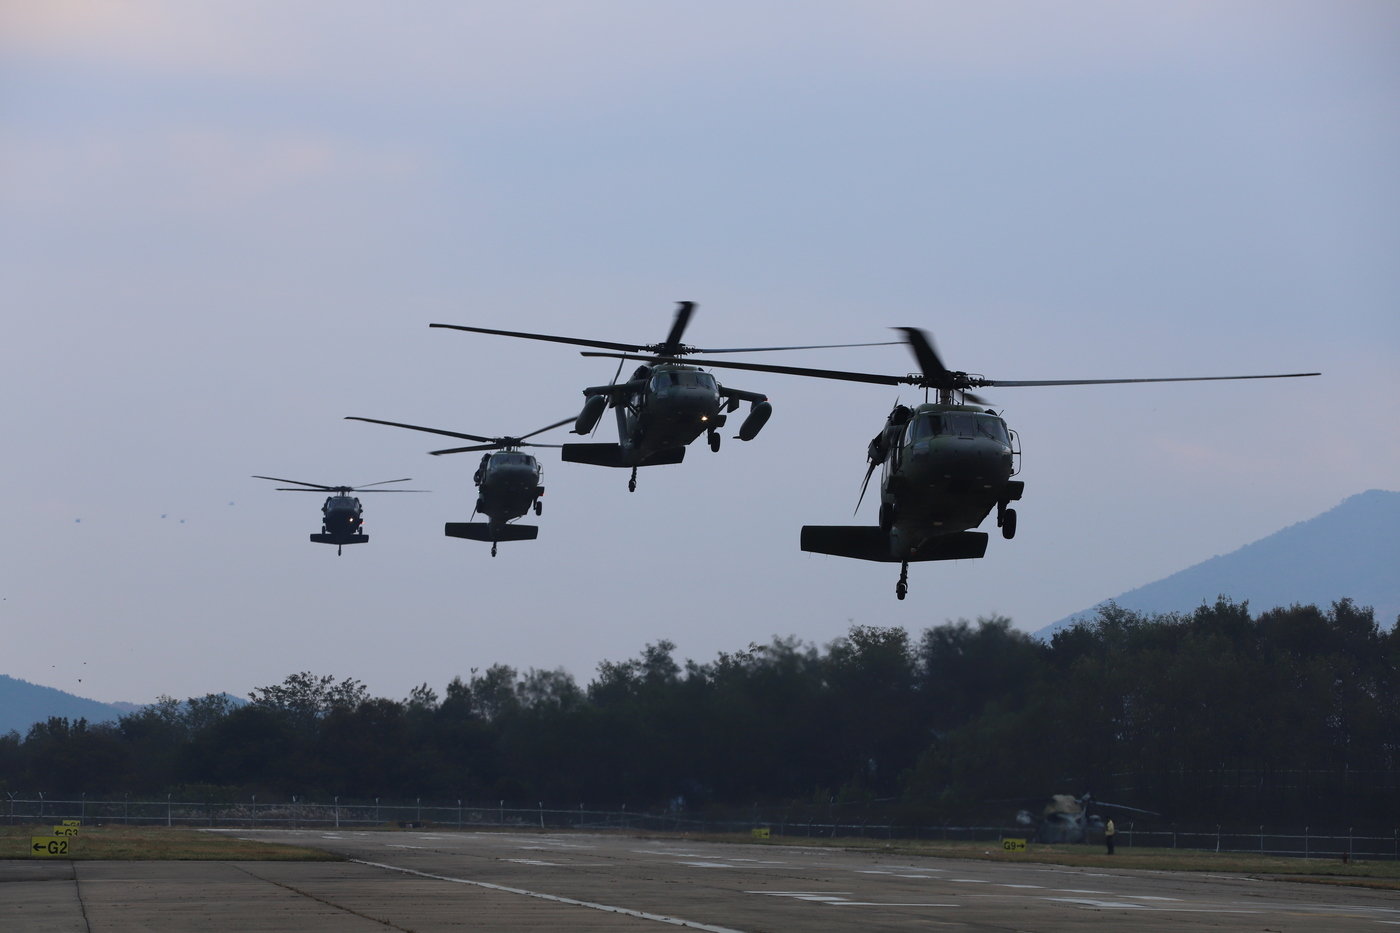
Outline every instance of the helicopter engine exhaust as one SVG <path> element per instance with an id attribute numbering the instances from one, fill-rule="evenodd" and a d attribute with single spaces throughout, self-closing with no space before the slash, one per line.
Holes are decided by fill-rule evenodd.
<path id="1" fill-rule="evenodd" d="M 740 427 L 737 438 L 744 441 L 748 441 L 756 437 L 771 416 L 773 410 L 770 402 L 765 400 L 752 403 L 749 413 Z"/>
<path id="2" fill-rule="evenodd" d="M 582 410 L 576 420 L 572 433 L 583 435 L 589 434 L 594 428 L 602 414 L 607 404 L 607 395 L 589 395 Z"/>

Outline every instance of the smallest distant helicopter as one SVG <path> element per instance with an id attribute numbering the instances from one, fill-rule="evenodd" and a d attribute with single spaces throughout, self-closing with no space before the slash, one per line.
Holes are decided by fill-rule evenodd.
<path id="1" fill-rule="evenodd" d="M 563 445 L 527 443 L 526 439 L 574 421 L 573 416 L 517 437 L 487 437 L 408 424 L 347 415 L 346 420 L 358 420 L 480 442 L 464 447 L 430 451 L 433 455 L 486 451 L 473 477 L 478 492 L 473 515 L 479 513 L 487 517 L 487 522 L 449 522 L 444 524 L 444 535 L 491 542 L 491 556 L 496 557 L 499 541 L 534 540 L 538 534 L 538 526 L 513 524 L 513 520 L 533 510 L 536 516 L 541 515 L 544 488 L 540 483 L 542 468 L 534 456 L 520 451 L 520 447 L 559 447 Z"/>
<path id="2" fill-rule="evenodd" d="M 354 486 L 334 486 L 310 483 L 266 476 L 255 475 L 251 478 L 296 484 L 289 487 L 278 487 L 278 491 L 330 492 L 322 507 L 322 533 L 309 535 L 310 542 L 336 545 L 338 557 L 342 554 L 343 545 L 366 543 L 369 539 L 363 530 L 362 506 L 360 500 L 349 494 L 359 492 L 422 492 L 426 490 L 386 490 L 369 488 L 390 483 L 409 482 L 412 478 L 405 478 Z"/>

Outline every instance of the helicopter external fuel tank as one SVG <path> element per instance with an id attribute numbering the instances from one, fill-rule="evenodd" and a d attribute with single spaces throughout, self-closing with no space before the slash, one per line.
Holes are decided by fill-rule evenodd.
<path id="1" fill-rule="evenodd" d="M 752 404 L 749 413 L 740 427 L 737 437 L 741 440 L 750 441 L 756 436 L 772 415 L 772 407 L 770 402 L 764 400 Z"/>
<path id="2" fill-rule="evenodd" d="M 588 397 L 583 408 L 575 422 L 573 433 L 585 435 L 591 432 L 605 409 L 607 402 L 607 396 L 599 394 Z"/>

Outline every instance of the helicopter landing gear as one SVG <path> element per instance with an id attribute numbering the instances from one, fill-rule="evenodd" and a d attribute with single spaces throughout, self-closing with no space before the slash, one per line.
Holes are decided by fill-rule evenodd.
<path id="1" fill-rule="evenodd" d="M 540 501 L 536 500 L 533 508 L 536 515 L 539 516 L 542 514 L 542 504 Z"/>
<path id="2" fill-rule="evenodd" d="M 633 466 L 628 485 L 629 492 L 635 492 L 636 486 L 637 468 Z"/>
<path id="3" fill-rule="evenodd" d="M 337 547 L 337 555 L 338 557 L 342 555 L 343 550 L 343 546 L 339 545 Z"/>
<path id="4" fill-rule="evenodd" d="M 1015 510 L 1010 508 L 1000 507 L 998 513 L 997 523 L 1001 528 L 1004 539 L 1012 539 L 1015 535 L 1017 524 L 1017 514 Z"/>
<path id="5" fill-rule="evenodd" d="M 493 541 L 491 549 L 491 556 L 493 557 L 497 556 L 497 542 Z"/>
<path id="6" fill-rule="evenodd" d="M 908 562 L 905 561 L 901 563 L 900 577 L 895 589 L 896 595 L 899 600 L 905 600 L 908 589 L 907 579 L 908 569 Z"/>
<path id="7" fill-rule="evenodd" d="M 708 435 L 708 440 L 710 448 L 713 452 L 717 452 L 720 450 L 721 442 L 721 437 L 717 431 L 711 430 Z"/>

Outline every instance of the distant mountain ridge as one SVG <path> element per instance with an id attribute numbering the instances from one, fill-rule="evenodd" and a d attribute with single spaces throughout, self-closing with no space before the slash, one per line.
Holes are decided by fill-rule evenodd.
<path id="1" fill-rule="evenodd" d="M 90 723 L 113 721 L 139 708 L 139 705 L 124 703 L 109 704 L 81 697 L 50 687 L 35 684 L 0 673 L 0 736 L 14 731 L 24 737 L 33 723 L 45 721 L 52 717 L 62 717 L 72 720 L 85 719 Z"/>
<path id="2" fill-rule="evenodd" d="M 1395 625 L 1400 612 L 1400 492 L 1373 489 L 1350 497 L 1327 512 L 1285 528 L 1230 553 L 1213 558 L 1107 600 L 1127 609 L 1144 613 L 1187 612 L 1224 594 L 1236 602 L 1248 602 L 1252 613 L 1294 604 L 1315 604 L 1324 608 L 1347 596 L 1359 606 L 1372 606 L 1383 629 Z M 1096 612 L 1098 605 L 1066 617 L 1035 632 L 1034 637 L 1049 638 L 1055 631 Z"/>

